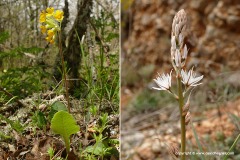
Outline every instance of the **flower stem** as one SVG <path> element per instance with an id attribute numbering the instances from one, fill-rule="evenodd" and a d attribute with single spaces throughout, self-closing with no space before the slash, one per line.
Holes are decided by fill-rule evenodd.
<path id="1" fill-rule="evenodd" d="M 182 86 L 181 79 L 180 75 L 177 76 L 178 92 L 179 102 L 179 106 L 181 121 L 181 160 L 185 160 L 185 156 L 186 144 L 186 135 L 185 120 L 185 115 L 182 115 L 183 110 L 184 100 L 182 89 Z"/>
<path id="2" fill-rule="evenodd" d="M 66 72 L 66 67 L 64 62 L 64 58 L 62 50 L 61 36 L 61 32 L 60 30 L 58 35 L 59 39 L 59 52 L 61 59 L 62 68 L 63 72 L 64 84 L 66 97 L 68 106 L 68 111 L 70 114 L 70 104 L 69 97 L 68 88 L 68 84 Z"/>

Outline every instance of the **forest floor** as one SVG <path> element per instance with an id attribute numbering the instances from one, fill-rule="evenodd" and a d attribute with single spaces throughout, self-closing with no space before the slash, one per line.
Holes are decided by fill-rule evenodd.
<path id="1" fill-rule="evenodd" d="M 36 160 L 34 159 L 45 160 L 50 160 L 50 148 L 52 148 L 54 153 L 52 159 L 66 158 L 66 151 L 64 143 L 60 136 L 53 133 L 50 128 L 49 116 L 51 116 L 51 109 L 54 103 L 66 104 L 66 101 L 63 95 L 56 95 L 56 93 L 50 91 L 47 93 L 35 94 L 20 101 L 25 105 L 20 107 L 17 103 L 12 104 L 2 107 L 0 111 L 1 116 L 0 127 L 1 133 L 0 137 L 1 141 L 0 146 L 0 160 L 13 159 Z M 82 107 L 86 106 L 84 100 L 80 101 L 80 100 L 71 98 L 71 113 L 74 117 L 79 127 L 80 125 L 80 131 L 71 136 L 71 151 L 68 155 L 68 159 L 74 160 L 80 157 L 84 157 L 88 154 L 93 155 L 91 156 L 101 155 L 101 151 L 98 153 L 93 150 L 91 146 L 96 147 L 96 151 L 100 145 L 102 149 L 108 149 L 115 153 L 110 156 L 105 156 L 113 160 L 118 158 L 118 147 L 119 143 L 109 143 L 103 146 L 101 146 L 94 135 L 99 136 L 98 129 L 102 127 L 105 127 L 102 133 L 104 139 L 110 140 L 119 140 L 119 115 L 113 108 L 117 108 L 106 102 L 103 101 L 97 113 L 93 114 L 89 113 L 89 109 Z M 100 119 L 105 115 L 100 113 L 109 113 L 106 118 L 108 123 L 103 126 Z M 101 143 L 105 140 L 100 139 Z"/>

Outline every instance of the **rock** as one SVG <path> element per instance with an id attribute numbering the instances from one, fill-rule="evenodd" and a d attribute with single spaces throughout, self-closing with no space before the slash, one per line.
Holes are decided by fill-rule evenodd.
<path id="1" fill-rule="evenodd" d="M 131 135 L 125 136 L 122 138 L 125 143 L 128 143 L 132 146 L 139 146 L 143 141 L 145 136 L 141 133 L 139 132 L 134 132 L 136 133 Z"/>
<path id="2" fill-rule="evenodd" d="M 144 145 L 138 148 L 136 151 L 138 155 L 138 156 L 145 160 L 151 160 L 155 158 L 155 155 L 152 151 L 151 147 L 152 143 L 144 143 Z"/>
<path id="3" fill-rule="evenodd" d="M 162 152 L 164 148 L 167 148 L 165 147 L 167 146 L 162 143 L 157 139 L 153 140 L 151 148 L 153 153 L 158 154 Z"/>
<path id="4" fill-rule="evenodd" d="M 47 105 L 45 104 L 40 104 L 39 106 L 39 110 L 43 110 L 42 111 L 46 109 L 47 107 Z"/>

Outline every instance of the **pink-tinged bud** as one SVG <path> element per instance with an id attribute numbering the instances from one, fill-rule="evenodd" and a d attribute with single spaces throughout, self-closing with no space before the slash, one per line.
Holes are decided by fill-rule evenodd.
<path id="1" fill-rule="evenodd" d="M 183 58 L 186 59 L 188 54 L 188 52 L 186 44 L 185 44 L 183 52 Z"/>
<path id="2" fill-rule="evenodd" d="M 189 111 L 190 105 L 189 101 L 184 105 L 182 113 L 182 116 L 186 116 Z"/>
<path id="3" fill-rule="evenodd" d="M 191 120 L 191 116 L 189 111 L 188 111 L 185 117 L 185 125 L 187 126 Z"/>
<path id="4" fill-rule="evenodd" d="M 184 42 L 184 38 L 181 32 L 179 35 L 178 41 L 180 42 L 178 42 L 179 44 L 180 49 L 182 47 Z"/>

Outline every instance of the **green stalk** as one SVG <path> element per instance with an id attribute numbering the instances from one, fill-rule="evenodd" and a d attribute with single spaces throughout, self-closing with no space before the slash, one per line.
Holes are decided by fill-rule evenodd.
<path id="1" fill-rule="evenodd" d="M 223 160 L 227 160 L 228 157 L 230 152 L 234 149 L 237 144 L 238 140 L 240 140 L 240 134 L 239 134 L 230 148 L 228 152 L 224 157 Z"/>
<path id="2" fill-rule="evenodd" d="M 69 97 L 68 88 L 68 84 L 66 72 L 66 68 L 64 62 L 64 58 L 62 50 L 61 35 L 61 31 L 59 31 L 58 36 L 59 34 L 58 38 L 59 36 L 59 55 L 60 53 L 62 67 L 64 80 L 65 86 L 64 84 L 65 88 L 66 96 L 68 107 L 68 111 L 70 114 L 70 104 Z"/>
<path id="3" fill-rule="evenodd" d="M 184 99 L 183 95 L 182 88 L 181 78 L 179 74 L 178 74 L 177 78 L 178 90 L 178 94 L 179 100 L 178 98 L 179 104 L 180 115 L 181 121 L 181 160 L 185 160 L 186 156 L 185 157 L 186 143 L 186 135 L 185 120 L 185 116 L 182 115 L 184 103 Z"/>
<path id="4" fill-rule="evenodd" d="M 67 154 L 70 152 L 70 139 L 67 137 L 63 137 L 65 143 Z"/>

